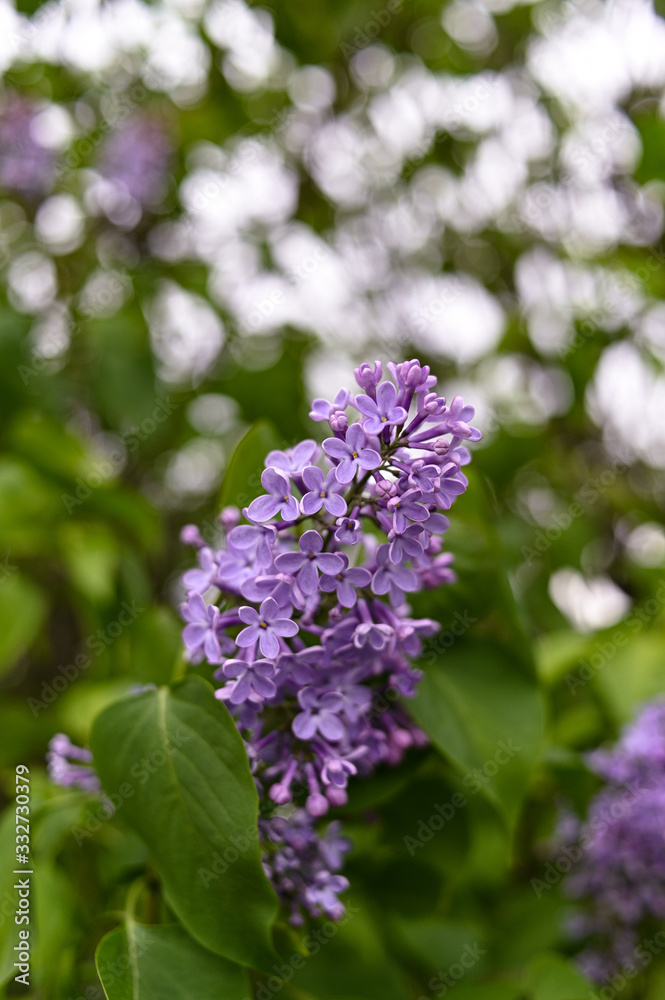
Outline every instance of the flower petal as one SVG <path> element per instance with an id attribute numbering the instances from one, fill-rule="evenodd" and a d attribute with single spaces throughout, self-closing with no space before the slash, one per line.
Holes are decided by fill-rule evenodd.
<path id="1" fill-rule="evenodd" d="M 253 500 L 248 509 L 249 517 L 257 521 L 267 521 L 278 512 L 283 502 L 279 497 L 269 494 L 260 497 Z"/>

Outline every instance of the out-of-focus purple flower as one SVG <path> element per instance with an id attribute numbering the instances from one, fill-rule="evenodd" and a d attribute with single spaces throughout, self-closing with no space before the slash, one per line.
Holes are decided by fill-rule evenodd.
<path id="1" fill-rule="evenodd" d="M 252 501 L 248 509 L 248 514 L 251 519 L 260 522 L 267 521 L 279 512 L 285 521 L 295 521 L 299 514 L 299 507 L 298 502 L 291 494 L 291 486 L 289 480 L 273 469 L 269 468 L 264 470 L 261 476 L 261 482 L 267 494 Z"/>
<path id="2" fill-rule="evenodd" d="M 350 425 L 346 433 L 345 441 L 335 438 L 328 438 L 323 443 L 324 450 L 328 456 L 339 461 L 335 470 L 338 481 L 342 484 L 347 484 L 352 481 L 356 473 L 357 469 L 370 470 L 377 468 L 381 463 L 381 456 L 373 449 L 365 446 L 366 439 L 362 424 L 356 423 Z"/>
<path id="3" fill-rule="evenodd" d="M 183 583 L 188 589 L 200 594 L 204 593 L 209 587 L 215 585 L 217 581 L 218 568 L 214 553 L 209 547 L 202 547 L 198 553 L 199 569 L 188 570 L 183 576 Z"/>
<path id="4" fill-rule="evenodd" d="M 308 439 L 299 443 L 293 448 L 285 451 L 279 450 L 272 450 L 266 457 L 265 464 L 266 468 L 274 468 L 291 476 L 297 476 L 308 466 L 315 462 L 320 452 L 320 446 L 314 440 Z"/>
<path id="5" fill-rule="evenodd" d="M 237 645 L 242 648 L 250 647 L 258 641 L 261 652 L 264 656 L 272 658 L 276 657 L 280 650 L 279 637 L 291 637 L 297 634 L 298 626 L 293 620 L 279 616 L 279 607 L 277 602 L 273 597 L 268 597 L 260 604 L 260 612 L 249 606 L 240 606 L 238 613 L 240 618 L 248 627 L 242 630 L 236 639 Z"/>
<path id="6" fill-rule="evenodd" d="M 218 633 L 220 614 L 219 609 L 214 605 L 206 605 L 199 593 L 195 592 L 190 595 L 188 601 L 180 607 L 181 615 L 188 623 L 183 631 L 183 639 L 190 657 L 196 658 L 194 662 L 199 662 L 203 655 L 212 663 L 219 663 L 221 659 L 221 648 Z"/>
<path id="7" fill-rule="evenodd" d="M 56 734 L 50 741 L 47 755 L 47 764 L 50 777 L 52 781 L 65 787 L 75 787 L 88 792 L 101 792 L 101 783 L 92 765 L 93 755 L 88 749 L 76 746 L 65 734 Z"/>
<path id="8" fill-rule="evenodd" d="M 577 852 L 576 865 L 566 877 L 565 887 L 569 895 L 586 905 L 578 914 L 574 926 L 576 936 L 591 941 L 580 956 L 580 963 L 588 975 L 601 983 L 607 981 L 626 964 L 634 961 L 636 948 L 653 921 L 665 920 L 665 852 L 664 848 L 665 812 L 665 698 L 645 706 L 632 724 L 625 729 L 615 747 L 588 754 L 588 765 L 609 783 L 592 798 L 585 823 L 567 817 L 560 827 L 558 836 L 574 842 L 567 853 Z"/>
<path id="9" fill-rule="evenodd" d="M 366 418 L 364 425 L 366 434 L 378 435 L 387 427 L 403 423 L 407 416 L 407 411 L 401 406 L 396 405 L 397 392 L 393 383 L 387 381 L 380 384 L 376 393 L 376 402 L 368 396 L 359 395 L 355 398 L 354 405 Z"/>
<path id="10" fill-rule="evenodd" d="M 164 198 L 172 149 L 163 125 L 158 119 L 144 115 L 136 115 L 121 124 L 108 135 L 101 152 L 100 173 L 145 208 L 157 206 Z"/>
<path id="11" fill-rule="evenodd" d="M 237 525 L 229 534 L 229 542 L 233 547 L 251 553 L 260 567 L 270 567 L 273 558 L 272 547 L 277 535 L 275 528 L 269 525 Z"/>
<path id="12" fill-rule="evenodd" d="M 298 583 L 305 594 L 313 594 L 318 588 L 318 572 L 333 573 L 341 572 L 344 566 L 343 557 L 338 554 L 323 552 L 323 540 L 320 534 L 313 529 L 305 532 L 299 540 L 299 552 L 284 553 L 276 557 L 275 562 L 277 569 L 284 573 L 297 574 Z"/>
<path id="13" fill-rule="evenodd" d="M 383 650 L 393 636 L 393 628 L 383 623 L 361 622 L 354 631 L 353 638 L 354 645 L 358 648 L 361 648 L 368 644 L 375 650 Z"/>
<path id="14" fill-rule="evenodd" d="M 303 470 L 302 476 L 304 485 L 308 488 L 309 492 L 305 493 L 300 504 L 302 513 L 308 516 L 315 514 L 324 506 L 327 512 L 336 517 L 343 516 L 347 510 L 347 505 L 344 499 L 340 496 L 340 492 L 344 487 L 339 483 L 334 469 L 331 469 L 325 477 L 321 469 L 316 466 L 309 466 Z"/>
<path id="15" fill-rule="evenodd" d="M 298 693 L 298 700 L 303 711 L 293 718 L 292 728 L 295 735 L 301 740 L 311 740 L 318 731 L 325 739 L 335 742 L 343 738 L 345 731 L 344 726 L 338 716 L 343 707 L 343 700 L 339 694 L 332 692 L 318 694 L 314 688 L 306 687 Z"/>
<path id="16" fill-rule="evenodd" d="M 35 129 L 34 125 L 38 110 L 29 100 L 18 96 L 11 96 L 0 112 L 0 187 L 32 197 L 43 195 L 52 187 L 55 177 L 55 160 L 53 151 L 42 146 L 35 137 Z"/>

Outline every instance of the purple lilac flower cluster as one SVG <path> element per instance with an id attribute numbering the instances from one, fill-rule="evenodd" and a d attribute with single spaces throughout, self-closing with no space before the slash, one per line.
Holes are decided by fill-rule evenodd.
<path id="1" fill-rule="evenodd" d="M 35 136 L 35 123 L 39 108 L 23 97 L 11 96 L 0 113 L 0 187 L 32 197 L 43 195 L 51 188 L 55 177 L 55 161 L 53 152 L 40 144 Z"/>
<path id="2" fill-rule="evenodd" d="M 314 822 L 332 807 L 346 804 L 348 778 L 370 774 L 380 763 L 397 764 L 408 747 L 426 740 L 396 698 L 413 696 L 420 674 L 410 663 L 421 652 L 421 639 L 438 630 L 433 620 L 412 618 L 406 595 L 454 580 L 440 537 L 450 523 L 444 513 L 468 485 L 461 468 L 471 460 L 465 443 L 481 436 L 469 423 L 475 411 L 456 396 L 450 404 L 436 394 L 430 368 L 413 361 L 387 365 L 393 380 L 384 380 L 381 362 L 361 365 L 355 372 L 359 394 L 342 389 L 332 402 L 316 398 L 309 417 L 331 428 L 321 446 L 308 438 L 287 451 L 276 450 L 267 455 L 261 480 L 264 491 L 241 514 L 232 507 L 221 512 L 225 541 L 218 551 L 206 546 L 194 525 L 184 529 L 183 540 L 198 547 L 198 566 L 183 575 L 188 596 L 181 609 L 186 624 L 183 635 L 191 662 L 209 661 L 222 685 L 216 693 L 234 715 L 246 742 L 262 805 L 261 827 L 267 872 L 296 924 L 302 921 L 302 910 L 338 919 L 344 910 L 337 897 L 348 883 L 338 874 L 347 845 L 335 830 L 319 837 Z"/>
<path id="3" fill-rule="evenodd" d="M 604 982 L 624 966 L 641 967 L 639 952 L 640 941 L 665 920 L 665 700 L 658 700 L 646 706 L 631 725 L 626 728 L 614 748 L 598 750 L 588 756 L 589 767 L 608 784 L 592 800 L 585 823 L 567 820 L 567 839 L 578 843 L 582 849 L 580 863 L 566 878 L 566 889 L 572 897 L 586 902 L 588 908 L 574 918 L 571 928 L 576 936 L 589 942 L 579 959 L 584 971 L 598 983 Z"/>
<path id="4" fill-rule="evenodd" d="M 162 124 L 158 119 L 142 115 L 134 115 L 109 135 L 103 147 L 100 168 L 102 174 L 124 193 L 128 195 L 142 207 L 156 206 L 164 197 L 169 163 L 173 152 Z"/>

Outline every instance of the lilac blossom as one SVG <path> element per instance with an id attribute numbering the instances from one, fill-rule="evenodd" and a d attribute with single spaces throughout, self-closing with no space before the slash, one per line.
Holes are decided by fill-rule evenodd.
<path id="1" fill-rule="evenodd" d="M 320 452 L 320 447 L 314 440 L 308 439 L 299 443 L 293 448 L 286 451 L 274 450 L 268 453 L 265 462 L 266 468 L 273 468 L 279 471 L 284 472 L 291 476 L 297 476 L 308 466 L 315 462 Z"/>
<path id="2" fill-rule="evenodd" d="M 252 501 L 248 509 L 248 516 L 253 520 L 261 522 L 269 520 L 279 512 L 283 519 L 289 521 L 295 521 L 299 514 L 299 508 L 297 500 L 291 495 L 291 486 L 289 480 L 272 468 L 268 468 L 261 474 L 261 483 L 268 493 Z"/>
<path id="3" fill-rule="evenodd" d="M 90 792 L 101 792 L 101 783 L 92 765 L 93 756 L 89 749 L 76 746 L 65 734 L 56 734 L 49 743 L 49 749 L 46 757 L 49 774 L 52 781 L 65 787 L 73 787 Z"/>
<path id="4" fill-rule="evenodd" d="M 319 585 L 322 592 L 336 592 L 338 601 L 344 608 L 352 608 L 357 601 L 356 588 L 368 587 L 372 579 L 370 571 L 364 567 L 354 567 L 348 568 L 348 557 L 343 553 L 344 564 L 340 570 L 330 575 L 323 575 L 320 580 Z"/>
<path id="5" fill-rule="evenodd" d="M 235 680 L 229 695 L 229 700 L 233 705 L 237 705 L 249 699 L 260 702 L 275 695 L 277 689 L 272 679 L 275 674 L 275 665 L 271 660 L 263 659 L 250 662 L 238 659 L 229 659 L 224 664 L 214 675 L 218 679 L 230 678 Z"/>
<path id="6" fill-rule="evenodd" d="M 330 692 L 319 695 L 312 687 L 305 687 L 299 692 L 298 699 L 300 705 L 303 710 L 293 720 L 292 726 L 294 734 L 301 740 L 311 740 L 317 731 L 324 737 L 331 741 L 339 741 L 344 735 L 344 726 L 338 716 L 343 706 L 343 699 L 338 693 Z"/>
<path id="7" fill-rule="evenodd" d="M 233 715 L 244 738 L 262 807 L 259 823 L 265 869 L 293 924 L 301 924 L 306 916 L 338 919 L 345 911 L 339 896 L 349 884 L 340 873 L 348 844 L 333 823 L 326 831 L 320 821 L 330 808 L 347 804 L 347 783 L 372 773 L 379 765 L 398 765 L 409 748 L 427 741 L 402 704 L 391 698 L 382 712 L 372 712 L 373 701 L 391 688 L 407 699 L 415 695 L 421 674 L 412 663 L 422 654 L 423 642 L 439 628 L 434 621 L 412 617 L 407 594 L 455 579 L 440 537 L 450 526 L 444 512 L 468 486 L 461 470 L 471 458 L 463 442 L 476 440 L 479 434 L 469 422 L 474 412 L 455 396 L 451 409 L 434 390 L 435 380 L 428 368 L 414 360 L 387 366 L 394 382 L 384 380 L 381 363 L 360 365 L 355 374 L 360 391 L 353 399 L 345 388 L 332 401 L 314 400 L 310 416 L 316 422 L 328 422 L 333 434 L 320 446 L 310 438 L 287 451 L 270 452 L 261 480 L 266 493 L 250 502 L 241 524 L 237 510 L 221 516 L 222 542 L 207 549 L 198 533 L 187 530 L 187 540 L 196 547 L 199 566 L 183 577 L 188 597 L 181 610 L 186 623 L 183 635 L 191 662 L 206 659 L 219 686 L 216 695 Z M 211 586 L 220 592 L 207 607 L 201 595 Z M 349 407 L 361 415 L 349 425 Z"/>
<path id="8" fill-rule="evenodd" d="M 312 529 L 305 532 L 299 540 L 299 552 L 284 553 L 276 557 L 275 562 L 277 569 L 283 572 L 297 575 L 298 583 L 304 594 L 311 594 L 315 592 L 318 586 L 318 573 L 340 573 L 344 567 L 342 555 L 322 551 L 324 543 L 320 534 Z"/>
<path id="9" fill-rule="evenodd" d="M 405 593 L 417 590 L 419 586 L 418 577 L 413 570 L 393 561 L 390 551 L 391 546 L 383 543 L 377 550 L 376 556 L 378 568 L 374 574 L 372 581 L 371 588 L 374 593 L 381 595 L 389 593 L 390 599 L 393 606 L 398 607 L 405 602 Z"/>
<path id="10" fill-rule="evenodd" d="M 331 468 L 326 477 L 319 467 L 309 466 L 303 470 L 302 477 L 304 485 L 308 488 L 309 492 L 305 493 L 300 504 L 302 513 L 308 516 L 315 514 L 324 506 L 328 513 L 336 517 L 344 516 L 347 510 L 347 505 L 345 501 L 339 494 L 344 487 L 338 480 L 335 470 Z"/>
<path id="11" fill-rule="evenodd" d="M 663 849 L 663 831 L 665 827 L 665 699 L 660 699 L 645 706 L 632 724 L 625 728 L 616 746 L 587 754 L 587 764 L 607 783 L 592 799 L 584 823 L 569 814 L 560 825 L 558 836 L 578 851 L 577 864 L 565 878 L 567 894 L 584 905 L 571 922 L 570 930 L 574 937 L 589 941 L 579 957 L 580 965 L 591 978 L 602 984 L 634 959 L 636 949 L 653 921 L 662 922 L 665 918 L 665 853 Z"/>
<path id="12" fill-rule="evenodd" d="M 312 420 L 318 422 L 329 421 L 332 414 L 336 412 L 343 412 L 349 403 L 350 393 L 347 389 L 341 389 L 336 396 L 332 404 L 323 398 L 315 398 L 312 403 L 312 408 L 309 415 Z"/>
<path id="13" fill-rule="evenodd" d="M 338 464 L 335 470 L 338 482 L 345 485 L 352 481 L 358 469 L 367 470 L 376 469 L 381 463 L 381 456 L 375 449 L 365 446 L 366 438 L 362 423 L 354 423 L 349 426 L 344 441 L 337 438 L 328 438 L 323 443 L 324 450 L 329 457 L 338 460 Z"/>
<path id="14" fill-rule="evenodd" d="M 206 605 L 199 592 L 192 591 L 186 604 L 181 605 L 180 611 L 187 624 L 183 631 L 183 639 L 188 652 L 195 662 L 199 662 L 204 657 L 211 663 L 220 663 L 222 651 L 218 633 L 220 618 L 219 609 L 214 605 Z"/>
<path id="15" fill-rule="evenodd" d="M 376 401 L 368 396 L 364 395 L 355 396 L 354 405 L 366 417 L 365 424 L 365 433 L 378 436 L 386 427 L 391 427 L 397 424 L 403 423 L 407 415 L 406 410 L 401 406 L 396 405 L 397 391 L 392 382 L 383 382 L 378 387 L 376 394 Z"/>
<path id="16" fill-rule="evenodd" d="M 279 607 L 277 602 L 273 597 L 268 597 L 261 603 L 259 611 L 249 606 L 241 606 L 238 612 L 240 619 L 248 626 L 240 632 L 236 639 L 237 646 L 244 648 L 252 646 L 258 641 L 261 652 L 265 657 L 276 657 L 280 650 L 279 637 L 291 637 L 297 634 L 298 628 L 295 622 L 288 618 L 279 617 Z"/>

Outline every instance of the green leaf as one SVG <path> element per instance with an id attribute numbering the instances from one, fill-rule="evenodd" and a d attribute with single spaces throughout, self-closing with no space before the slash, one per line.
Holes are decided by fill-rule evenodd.
<path id="1" fill-rule="evenodd" d="M 554 953 L 543 953 L 534 957 L 527 966 L 526 979 L 534 1000 L 577 1000 L 591 995 L 591 984 L 569 961 Z"/>
<path id="2" fill-rule="evenodd" d="M 483 640 L 467 638 L 437 657 L 427 668 L 417 696 L 409 705 L 410 712 L 436 745 L 464 776 L 463 785 L 469 789 L 469 796 L 484 794 L 511 827 L 514 823 L 540 748 L 543 729 L 543 705 L 536 681 L 525 673 L 501 647 Z"/>
<path id="3" fill-rule="evenodd" d="M 264 492 L 261 482 L 261 473 L 264 469 L 265 457 L 270 450 L 278 448 L 282 445 L 272 425 L 265 421 L 260 421 L 253 426 L 242 438 L 234 450 L 225 473 L 219 498 L 220 507 L 235 506 L 241 509 L 249 505 L 254 498 Z"/>
<path id="4" fill-rule="evenodd" d="M 46 610 L 46 603 L 42 591 L 28 580 L 21 576 L 16 568 L 6 563 L 0 567 L 0 670 L 11 667 L 17 658 L 30 647 L 40 633 Z"/>
<path id="5" fill-rule="evenodd" d="M 262 969 L 273 961 L 269 928 L 278 903 L 263 871 L 259 855 L 257 821 L 258 799 L 243 741 L 228 711 L 215 697 L 210 684 L 193 675 L 171 688 L 163 688 L 112 704 L 95 720 L 91 740 L 95 763 L 106 791 L 123 799 L 117 813 L 145 839 L 164 884 L 167 901 L 192 936 L 216 954 Z"/>
<path id="6" fill-rule="evenodd" d="M 628 630 L 624 625 L 598 638 L 588 660 L 586 678 L 592 670 L 592 683 L 607 706 L 616 723 L 622 725 L 631 720 L 640 705 L 662 694 L 665 684 L 665 661 L 663 654 L 665 636 L 662 630 L 656 629 L 628 638 Z M 587 682 L 577 671 L 574 675 L 581 685 Z M 627 621 L 636 623 L 637 619 L 633 617 Z"/>
<path id="7" fill-rule="evenodd" d="M 198 1000 L 241 1000 L 249 995 L 249 985 L 246 973 L 241 967 L 207 951 L 189 937 L 183 929 L 176 925 L 148 926 L 130 920 L 125 927 L 117 928 L 104 937 L 97 948 L 96 959 L 97 969 L 107 1000 L 180 1000 L 184 997 L 194 997 Z"/>

